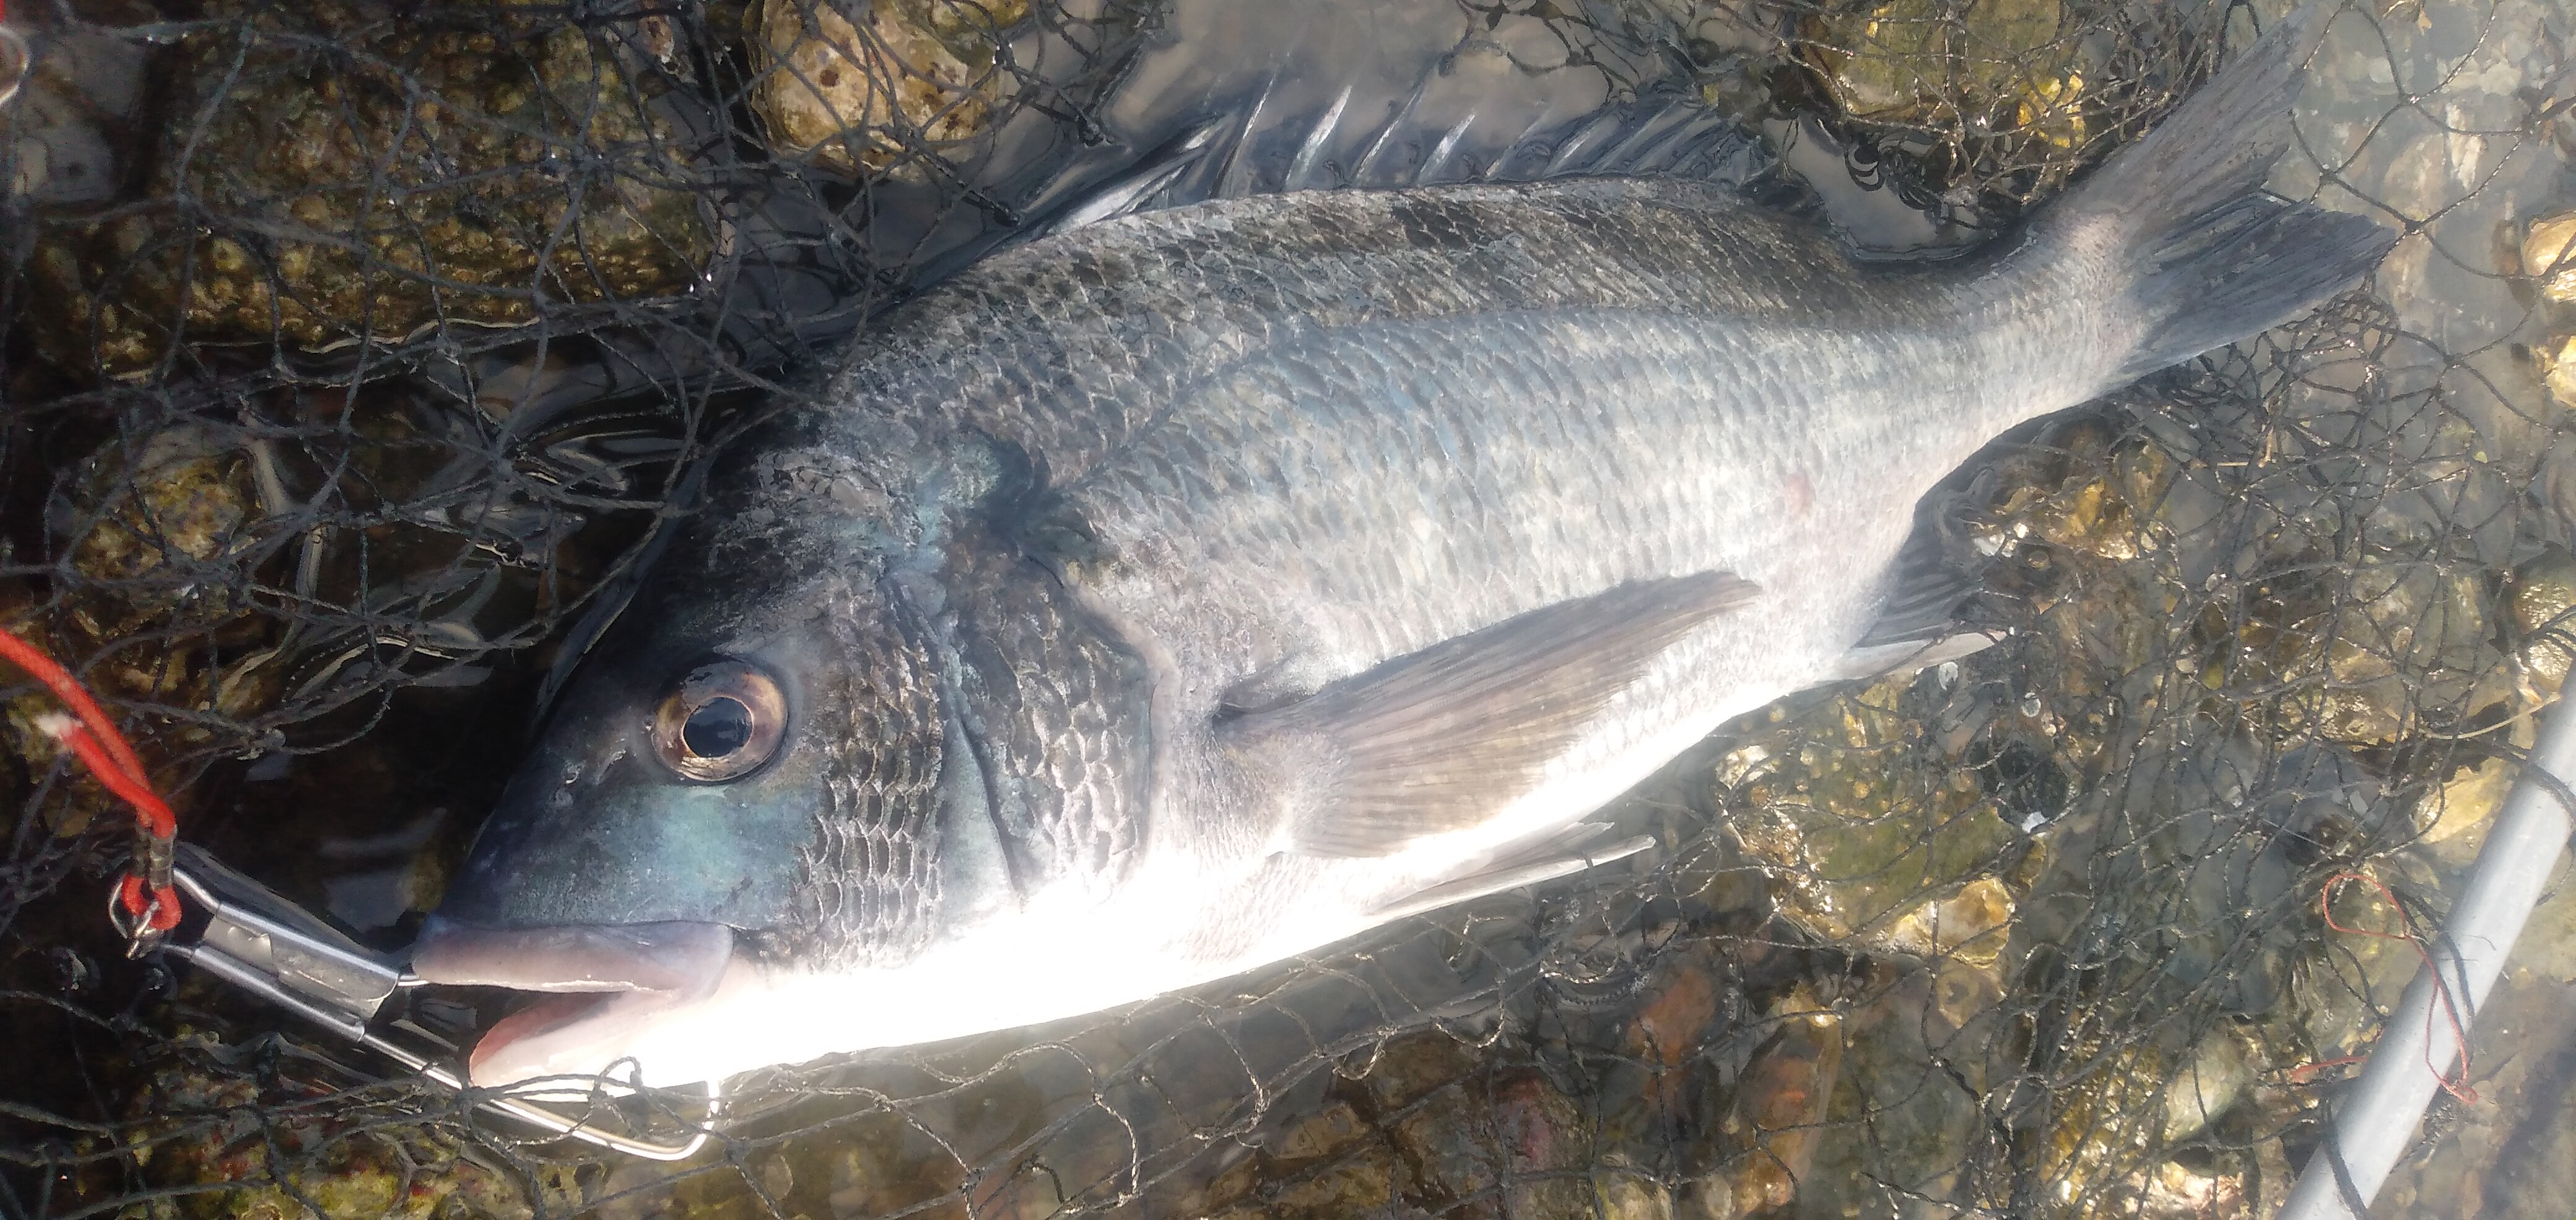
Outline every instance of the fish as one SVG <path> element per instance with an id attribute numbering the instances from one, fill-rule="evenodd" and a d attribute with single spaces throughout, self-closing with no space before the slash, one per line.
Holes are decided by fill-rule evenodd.
<path id="1" fill-rule="evenodd" d="M 1241 195 L 1099 216 L 984 258 L 914 297 L 850 343 L 831 368 L 725 435 L 633 596 L 585 652 L 411 953 L 421 980 L 541 994 L 482 1033 L 467 1062 L 477 1086 L 606 1073 L 655 1087 L 1091 1014 L 1315 951 L 1412 913 L 1569 874 L 1640 849 L 1590 815 L 1737 715 L 1890 662 L 1874 627 L 1904 595 L 1901 559 L 1918 500 L 1998 433 L 2307 314 L 2366 276 L 2396 239 L 2375 221 L 2268 194 L 2309 36 L 2285 20 L 2141 138 L 2005 235 L 1962 257 L 1904 263 L 1859 258 L 1824 227 L 1697 181 L 1612 175 Z"/>

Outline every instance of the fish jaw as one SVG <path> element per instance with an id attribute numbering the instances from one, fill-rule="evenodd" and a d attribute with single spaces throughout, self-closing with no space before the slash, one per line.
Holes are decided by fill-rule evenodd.
<path id="1" fill-rule="evenodd" d="M 482 928 L 434 915 L 413 952 L 412 971 L 428 984 L 501 987 L 546 997 L 498 1021 L 469 1052 L 468 1075 L 476 1085 L 515 1084 L 547 1076 L 627 1076 L 628 1049 L 649 1029 L 718 995 L 747 966 L 733 954 L 734 930 L 722 924 L 677 921 L 628 925 L 573 925 L 506 929 Z M 645 1083 L 692 1083 L 685 1069 L 657 1063 Z"/>
<path id="2" fill-rule="evenodd" d="M 570 927 L 498 930 L 434 925 L 415 951 L 414 970 L 427 982 L 554 993 L 496 1025 L 469 1055 L 468 1082 L 483 1089 L 608 1082 L 677 1089 L 762 1069 L 885 1047 L 924 1044 L 1097 1013 L 1231 975 L 1261 962 L 1251 955 L 1198 953 L 1176 931 L 1205 922 L 1199 905 L 1227 900 L 1165 872 L 1121 901 L 1099 902 L 1067 886 L 1043 892 L 1023 906 L 958 930 L 898 964 L 818 967 L 740 952 L 729 934 L 722 958 L 702 956 L 717 934 L 693 931 L 688 961 L 638 960 L 634 940 L 685 941 L 676 931 Z M 1324 902 L 1298 922 L 1300 949 L 1344 938 L 1376 922 L 1350 904 Z M 606 998 L 577 1009 L 577 997 L 600 993 Z M 580 960 L 585 947 L 610 960 Z M 1341 862 L 1376 870 L 1378 862 Z"/>

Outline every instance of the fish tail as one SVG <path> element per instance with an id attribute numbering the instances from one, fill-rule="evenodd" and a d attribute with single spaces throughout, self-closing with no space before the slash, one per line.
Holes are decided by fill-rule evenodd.
<path id="1" fill-rule="evenodd" d="M 2292 141 L 2291 109 L 2322 27 L 2325 6 L 2309 2 L 2266 33 L 2144 138 L 2116 155 L 2033 223 L 2034 236 L 2060 258 L 2106 259 L 2133 272 L 2119 315 L 2132 342 L 2104 385 L 2115 386 L 2306 315 L 2366 274 L 2394 244 L 2396 233 L 2366 217 L 2340 213 L 2263 192 L 2264 182 Z"/>

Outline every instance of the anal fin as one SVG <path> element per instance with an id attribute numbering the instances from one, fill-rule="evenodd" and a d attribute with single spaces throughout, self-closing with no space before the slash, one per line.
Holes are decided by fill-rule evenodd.
<path id="1" fill-rule="evenodd" d="M 1960 631 L 1943 637 L 1856 645 L 1837 660 L 1831 680 L 1872 680 L 1913 675 L 1927 668 L 1977 653 L 1997 642 L 1997 635 L 1976 631 Z"/>
<path id="2" fill-rule="evenodd" d="M 1982 587 L 1977 573 L 1957 560 L 1946 543 L 1946 532 L 1935 525 L 1928 510 L 1882 580 L 1886 595 L 1872 624 L 1837 662 L 1828 680 L 1861 680 L 1905 675 L 1977 652 L 1996 641 L 1998 633 L 1972 624 L 1974 602 Z"/>
<path id="3" fill-rule="evenodd" d="M 1501 892 L 1543 883 L 1641 853 L 1657 843 L 1652 835 L 1639 835 L 1584 850 L 1565 850 L 1559 840 L 1552 836 L 1549 846 L 1558 850 L 1522 855 L 1516 861 L 1430 887 L 1371 911 L 1371 916 L 1392 919 L 1417 914 Z M 1584 823 L 1573 829 L 1586 832 L 1579 837 L 1590 838 L 1608 827 L 1600 823 Z"/>

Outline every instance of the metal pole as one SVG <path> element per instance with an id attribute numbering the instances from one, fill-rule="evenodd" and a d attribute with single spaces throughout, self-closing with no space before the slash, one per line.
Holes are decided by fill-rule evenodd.
<path id="1" fill-rule="evenodd" d="M 2576 776 L 2576 709 L 2563 704 L 2548 713 L 2526 770 L 2510 794 L 2478 857 L 2476 866 L 2450 917 L 2446 937 L 2426 945 L 2432 968 L 2418 971 L 2352 1090 L 2334 1113 L 2327 1136 L 2293 1187 L 2280 1220 L 2358 1220 L 2408 1147 L 2438 1086 L 2443 1066 L 2459 1062 L 2460 1038 L 2435 999 L 2437 983 L 2447 986 L 2464 1030 L 2483 1007 L 2506 960 L 2565 849 L 2571 832 L 2570 813 L 2549 786 L 2534 777 L 2533 768 L 2567 784 Z"/>

